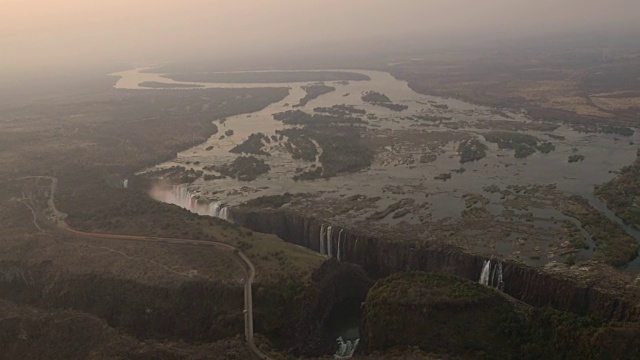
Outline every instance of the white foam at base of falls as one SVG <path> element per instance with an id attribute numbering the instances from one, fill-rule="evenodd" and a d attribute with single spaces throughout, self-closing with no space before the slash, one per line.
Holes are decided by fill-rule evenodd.
<path id="1" fill-rule="evenodd" d="M 334 356 L 334 359 L 348 359 L 352 357 L 359 343 L 360 338 L 353 341 L 344 341 L 342 337 L 337 338 L 338 348 Z"/>

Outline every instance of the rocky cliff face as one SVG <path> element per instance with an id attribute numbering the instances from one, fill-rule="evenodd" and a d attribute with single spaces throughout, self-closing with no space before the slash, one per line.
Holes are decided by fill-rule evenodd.
<path id="1" fill-rule="evenodd" d="M 302 302 L 300 320 L 296 327 L 296 345 L 294 355 L 310 357 L 321 356 L 334 352 L 336 348 L 335 337 L 331 334 L 326 333 L 327 322 L 334 307 L 347 300 L 354 300 L 360 303 L 365 301 L 367 294 L 373 283 L 366 275 L 363 269 L 354 264 L 337 262 L 334 258 L 323 264 L 314 274 L 310 285 L 307 289 Z"/>
<path id="2" fill-rule="evenodd" d="M 235 208 L 230 211 L 232 221 L 255 231 L 275 234 L 288 242 L 300 245 L 317 251 L 328 249 L 335 258 L 340 251 L 340 260 L 360 265 L 371 278 L 379 279 L 399 271 L 430 271 L 452 275 L 478 282 L 485 258 L 464 252 L 453 246 L 420 242 L 410 239 L 393 239 L 379 238 L 374 235 L 333 226 L 331 231 L 326 231 L 329 223 L 280 210 L 272 210 Z M 535 306 L 550 306 L 558 310 L 571 312 L 581 315 L 590 315 L 605 320 L 639 320 L 638 297 L 628 286 L 617 291 L 610 291 L 601 283 L 611 280 L 601 279 L 599 286 L 593 281 L 564 276 L 567 271 L 550 271 L 544 268 L 536 268 L 510 261 L 504 261 L 503 272 L 504 292 L 522 301 Z M 612 269 L 611 273 L 624 283 L 633 282 L 632 276 L 622 274 Z"/>

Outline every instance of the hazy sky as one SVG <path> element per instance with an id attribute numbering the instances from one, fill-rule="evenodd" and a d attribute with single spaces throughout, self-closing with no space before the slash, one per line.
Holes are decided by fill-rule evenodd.
<path id="1" fill-rule="evenodd" d="M 492 36 L 541 33 L 556 30 L 635 24 L 640 13 L 640 0 L 0 0 L 0 75 L 50 64 L 73 64 L 115 61 L 179 59 L 185 55 L 218 54 L 224 56 L 235 53 L 257 52 L 271 48 L 281 48 L 320 41 L 327 42 L 372 37 L 382 34 L 421 34 L 427 39 L 443 39 L 452 34 L 461 35 L 493 34 Z"/>

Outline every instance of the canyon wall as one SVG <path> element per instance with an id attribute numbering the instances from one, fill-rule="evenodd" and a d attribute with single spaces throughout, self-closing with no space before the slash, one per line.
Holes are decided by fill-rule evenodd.
<path id="1" fill-rule="evenodd" d="M 390 239 L 362 233 L 334 225 L 328 230 L 330 224 L 318 219 L 306 218 L 301 215 L 277 210 L 258 210 L 238 208 L 230 208 L 229 215 L 231 221 L 255 231 L 274 234 L 288 242 L 303 246 L 336 257 L 340 252 L 340 260 L 360 265 L 371 278 L 379 279 L 399 271 L 430 271 L 452 275 L 478 282 L 486 257 L 470 254 L 450 245 L 426 243 L 412 239 Z M 605 320 L 640 320 L 634 300 L 625 298 L 624 294 L 606 291 L 590 282 L 581 282 L 537 268 L 506 260 L 503 264 L 503 292 L 530 305 L 541 307 L 547 306 L 581 315 L 589 315 Z"/>
<path id="2" fill-rule="evenodd" d="M 339 262 L 335 259 L 330 259 L 321 266 L 312 276 L 311 285 L 307 288 L 300 306 L 300 316 L 295 329 L 296 333 L 295 340 L 296 345 L 293 351 L 293 355 L 309 357 L 319 357 L 336 351 L 336 340 L 334 334 L 326 333 L 326 325 L 333 309 L 341 303 L 348 300 L 354 300 L 364 304 L 369 289 L 373 286 L 373 281 L 369 279 L 361 267 L 352 263 Z"/>

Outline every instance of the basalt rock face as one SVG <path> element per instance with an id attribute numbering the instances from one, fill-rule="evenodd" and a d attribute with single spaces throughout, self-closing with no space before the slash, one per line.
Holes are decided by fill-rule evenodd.
<path id="1" fill-rule="evenodd" d="M 541 270 L 516 264 L 510 264 L 505 267 L 504 273 L 505 281 L 505 292 L 514 297 L 533 306 L 549 306 L 558 310 L 572 312 L 579 315 L 587 315 L 604 320 L 625 321 L 639 321 L 640 319 L 637 299 L 625 297 L 622 289 L 618 294 L 599 287 L 596 281 L 581 282 L 576 279 L 566 278 L 570 276 L 568 269 L 563 268 L 561 273 L 552 272 L 547 269 Z M 611 276 L 624 276 L 615 274 Z"/>
<path id="2" fill-rule="evenodd" d="M 428 271 L 447 274 L 478 282 L 486 258 L 464 252 L 460 249 L 449 245 L 429 243 L 413 239 L 389 239 L 334 226 L 328 231 L 329 223 L 281 210 L 273 210 L 234 208 L 230 210 L 232 221 L 255 231 L 274 234 L 288 242 L 300 245 L 336 257 L 340 251 L 340 260 L 361 265 L 370 278 L 379 279 L 400 271 Z M 604 291 L 592 283 L 566 278 L 562 271 L 552 273 L 544 268 L 535 268 L 507 260 L 503 262 L 503 269 L 504 292 L 522 301 L 534 306 L 550 306 L 558 310 L 593 316 L 605 320 L 640 320 L 637 308 L 637 296 L 628 298 L 619 293 Z"/>
<path id="3" fill-rule="evenodd" d="M 296 346 L 293 352 L 296 356 L 318 357 L 335 351 L 336 345 L 335 339 L 325 333 L 328 318 L 335 306 L 346 300 L 353 299 L 360 302 L 364 302 L 368 292 L 373 283 L 367 276 L 363 269 L 354 264 L 344 263 L 339 263 L 334 258 L 324 263 L 313 275 L 311 284 L 304 295 L 302 313 L 299 322 L 296 327 Z"/>
<path id="4" fill-rule="evenodd" d="M 330 231 L 325 232 L 324 241 L 321 241 L 322 228 L 331 225 L 320 220 L 307 218 L 299 215 L 282 211 L 243 211 L 234 208 L 230 210 L 230 216 L 233 222 L 255 231 L 274 234 L 287 241 L 320 252 L 321 247 L 328 250 L 327 254 L 335 258 L 340 251 L 340 260 L 361 265 L 371 278 L 382 278 L 399 271 L 421 270 L 442 272 L 477 281 L 485 258 L 464 253 L 453 247 L 444 245 L 433 245 L 411 240 L 395 241 L 353 231 L 336 226 Z"/>

